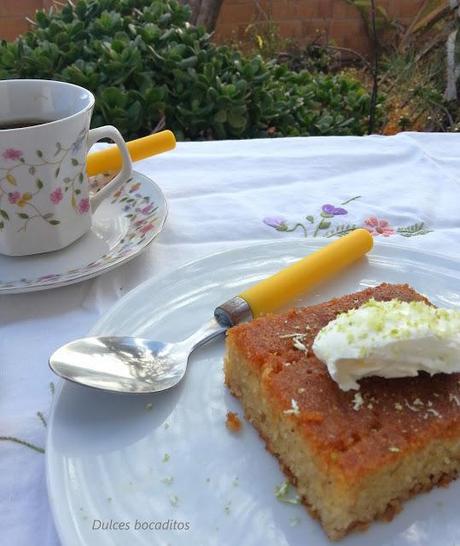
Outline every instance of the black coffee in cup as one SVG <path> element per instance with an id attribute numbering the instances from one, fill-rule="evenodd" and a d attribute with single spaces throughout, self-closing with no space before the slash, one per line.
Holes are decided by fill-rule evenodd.
<path id="1" fill-rule="evenodd" d="M 55 120 L 52 119 L 23 119 L 19 120 L 12 120 L 4 121 L 0 120 L 0 130 L 23 128 L 28 127 L 45 124 Z"/>

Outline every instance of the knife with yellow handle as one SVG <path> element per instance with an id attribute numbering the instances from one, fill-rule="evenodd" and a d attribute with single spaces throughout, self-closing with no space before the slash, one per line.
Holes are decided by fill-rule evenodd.
<path id="1" fill-rule="evenodd" d="M 244 291 L 239 295 L 227 301 L 215 310 L 214 317 L 185 340 L 173 343 L 130 337 L 101 336 L 83 338 L 64 345 L 51 356 L 49 361 L 51 369 L 65 379 L 95 388 L 117 392 L 144 393 L 158 392 L 173 387 L 185 376 L 189 356 L 194 349 L 225 333 L 228 328 L 245 320 L 249 320 L 280 307 L 302 293 L 307 291 L 318 282 L 335 274 L 361 257 L 372 248 L 373 240 L 368 230 L 358 229 L 312 253 L 299 261 Z"/>
<path id="2" fill-rule="evenodd" d="M 126 143 L 132 162 L 137 161 L 174 149 L 176 145 L 176 140 L 174 135 L 170 130 L 166 130 L 128 142 Z M 101 150 L 90 153 L 87 158 L 87 172 L 88 176 L 93 176 L 102 173 L 121 170 L 122 160 L 118 146 L 111 146 Z"/>

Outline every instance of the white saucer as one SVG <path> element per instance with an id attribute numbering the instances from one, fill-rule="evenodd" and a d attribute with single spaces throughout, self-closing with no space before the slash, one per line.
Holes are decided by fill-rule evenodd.
<path id="1" fill-rule="evenodd" d="M 11 294 L 48 289 L 67 285 L 88 279 L 121 265 L 141 253 L 162 230 L 167 214 L 167 204 L 162 192 L 155 182 L 146 176 L 134 171 L 133 177 L 123 188 L 104 201 L 94 213 L 91 231 L 70 246 L 62 250 L 45 254 L 22 257 L 12 257 L 0 255 L 0 294 Z M 93 179 L 91 186 L 96 189 L 102 180 L 100 176 L 98 181 Z"/>

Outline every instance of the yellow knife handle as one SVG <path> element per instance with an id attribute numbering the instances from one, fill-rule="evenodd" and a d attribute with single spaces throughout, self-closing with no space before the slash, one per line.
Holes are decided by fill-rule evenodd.
<path id="1" fill-rule="evenodd" d="M 174 135 L 170 130 L 166 130 L 141 138 L 126 143 L 132 161 L 137 161 L 167 151 L 174 149 L 176 145 L 176 140 Z M 117 171 L 121 169 L 122 161 L 118 146 L 112 146 L 105 149 L 89 154 L 87 158 L 87 172 L 88 176 L 93 176 L 104 172 Z"/>
<path id="2" fill-rule="evenodd" d="M 373 247 L 373 238 L 366 229 L 356 229 L 345 236 L 336 240 L 281 271 L 251 287 L 240 294 L 239 297 L 245 300 L 250 306 L 253 317 L 272 311 L 305 292 L 315 284 L 331 276 L 360 258 Z"/>

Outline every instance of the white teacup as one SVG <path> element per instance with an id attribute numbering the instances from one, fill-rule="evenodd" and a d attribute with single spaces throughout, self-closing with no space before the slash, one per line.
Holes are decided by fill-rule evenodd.
<path id="1" fill-rule="evenodd" d="M 42 80 L 0 80 L 0 253 L 13 256 L 28 255 L 52 251 L 64 248 L 85 234 L 91 228 L 91 213 L 104 199 L 131 177 L 132 165 L 126 145 L 119 131 L 111 125 L 89 130 L 90 122 L 95 100 L 90 91 L 75 85 L 56 81 Z M 94 143 L 103 138 L 110 138 L 118 145 L 123 159 L 123 165 L 119 174 L 94 197 L 90 197 L 86 169 L 86 158 L 88 150 Z"/>

